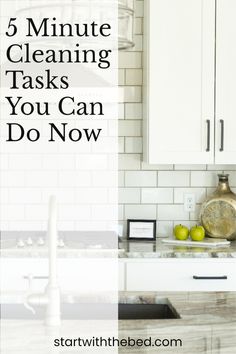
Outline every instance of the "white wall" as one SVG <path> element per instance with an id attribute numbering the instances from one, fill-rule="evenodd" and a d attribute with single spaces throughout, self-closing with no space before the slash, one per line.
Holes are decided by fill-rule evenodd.
<path id="1" fill-rule="evenodd" d="M 230 184 L 236 192 L 236 165 L 148 165 L 142 161 L 142 66 L 143 0 L 136 0 L 135 17 L 135 47 L 127 52 L 121 52 L 119 56 L 119 82 L 120 86 L 124 91 L 124 103 L 120 103 L 119 138 L 119 149 L 120 153 L 119 162 L 119 169 L 120 187 L 119 191 L 120 213 L 119 218 L 126 231 L 126 218 L 150 218 L 157 219 L 157 236 L 166 236 L 172 233 L 173 225 L 180 222 L 189 225 L 194 224 L 198 218 L 200 203 L 205 199 L 206 195 L 214 190 L 217 184 L 217 172 L 227 171 L 230 175 Z M 190 192 L 195 194 L 197 204 L 195 213 L 185 212 L 183 206 L 183 195 Z"/>

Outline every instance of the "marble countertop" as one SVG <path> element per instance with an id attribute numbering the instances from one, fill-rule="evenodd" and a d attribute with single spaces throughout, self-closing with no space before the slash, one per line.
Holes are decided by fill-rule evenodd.
<path id="1" fill-rule="evenodd" d="M 158 239 L 155 241 L 125 241 L 121 242 L 119 246 L 120 250 L 119 257 L 122 258 L 236 258 L 236 241 L 231 242 L 230 246 L 207 248 L 199 247 L 196 241 L 196 247 L 192 247 L 177 245 L 179 246 L 167 244 L 162 243 L 162 239 Z"/>
<path id="2" fill-rule="evenodd" d="M 161 239 L 157 239 L 156 241 L 123 241 L 119 243 L 119 248 L 109 248 L 105 249 L 100 245 L 94 245 L 87 249 L 82 248 L 73 241 L 73 243 L 67 242 L 64 247 L 58 248 L 58 258 L 64 258 L 88 257 L 97 258 L 95 257 L 104 258 L 108 257 L 131 258 L 236 258 L 236 241 L 231 242 L 229 246 L 209 248 L 199 247 L 196 241 L 196 247 L 178 246 L 162 243 Z M 48 257 L 48 246 L 26 246 L 22 248 L 17 247 L 14 242 L 3 242 L 1 249 L 1 257 L 12 258 L 44 258 Z"/>

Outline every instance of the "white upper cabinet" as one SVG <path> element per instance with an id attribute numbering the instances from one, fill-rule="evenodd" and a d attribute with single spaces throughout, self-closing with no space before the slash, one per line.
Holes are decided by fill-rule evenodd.
<path id="1" fill-rule="evenodd" d="M 154 164 L 189 164 L 236 163 L 236 141 L 234 137 L 236 130 L 236 58 L 235 34 L 236 0 L 218 0 L 217 7 L 215 0 L 145 0 L 144 59 L 144 154 L 147 161 Z M 220 42 L 216 46 L 215 39 Z M 215 77 L 218 80 L 215 85 Z"/>
<path id="2" fill-rule="evenodd" d="M 217 0 L 216 33 L 216 116 L 216 136 L 215 159 L 215 163 L 224 164 L 236 163 L 236 0 Z"/>

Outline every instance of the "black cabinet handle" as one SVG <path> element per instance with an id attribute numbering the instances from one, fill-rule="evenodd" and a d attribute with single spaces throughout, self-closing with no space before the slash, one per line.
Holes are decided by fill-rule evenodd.
<path id="1" fill-rule="evenodd" d="M 207 128 L 207 144 L 206 151 L 209 152 L 210 150 L 210 120 L 208 119 L 206 120 Z"/>
<path id="2" fill-rule="evenodd" d="M 224 120 L 222 119 L 220 119 L 221 131 L 221 138 L 220 138 L 221 140 L 219 152 L 220 150 L 221 152 L 224 151 Z"/>
<path id="3" fill-rule="evenodd" d="M 193 275 L 193 279 L 198 280 L 226 280 L 228 277 L 226 275 L 220 276 L 201 276 Z"/>

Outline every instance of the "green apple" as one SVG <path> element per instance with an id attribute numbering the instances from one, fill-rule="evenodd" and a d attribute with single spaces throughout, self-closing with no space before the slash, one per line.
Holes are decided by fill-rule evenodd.
<path id="1" fill-rule="evenodd" d="M 180 225 L 176 225 L 174 229 L 174 234 L 176 238 L 176 239 L 181 240 L 186 240 L 189 236 L 189 230 L 186 226 L 179 224 Z"/>
<path id="2" fill-rule="evenodd" d="M 197 226 L 192 227 L 190 231 L 190 236 L 193 241 L 202 241 L 205 237 L 205 229 L 201 226 L 195 225 Z"/>

